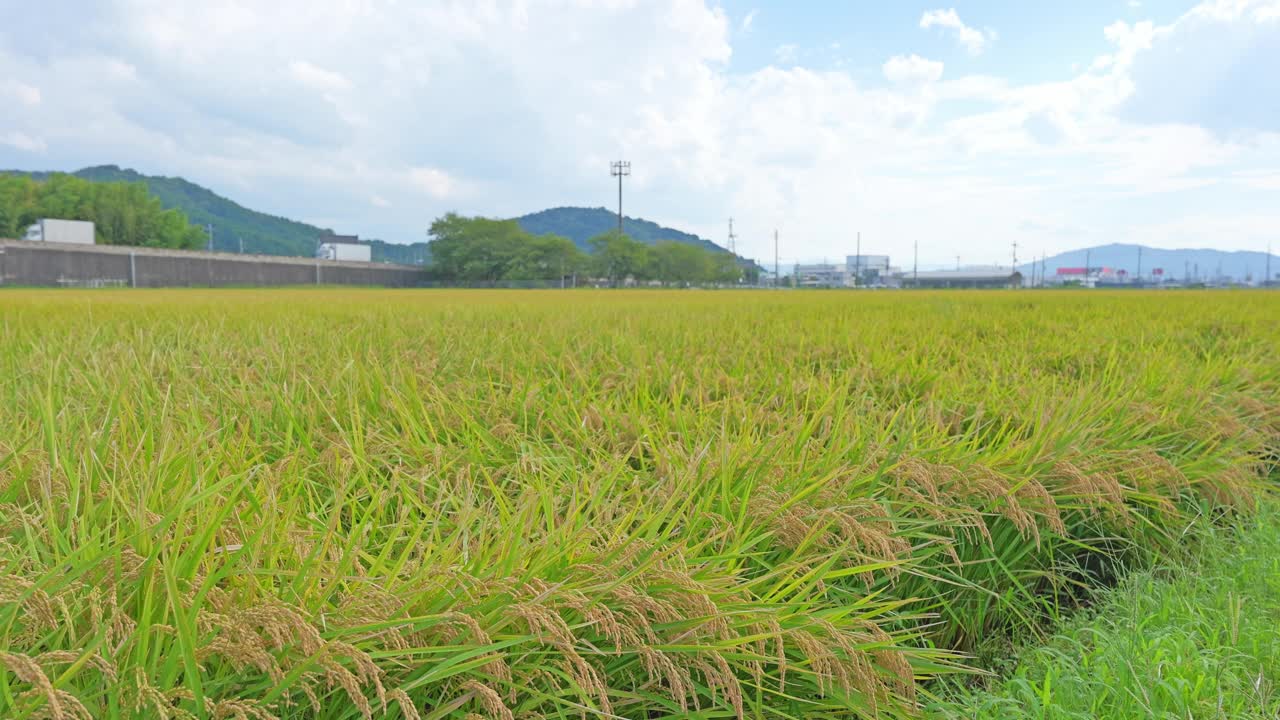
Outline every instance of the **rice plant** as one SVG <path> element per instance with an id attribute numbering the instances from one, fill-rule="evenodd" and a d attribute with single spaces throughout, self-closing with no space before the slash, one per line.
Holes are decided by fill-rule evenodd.
<path id="1" fill-rule="evenodd" d="M 1039 632 L 1101 582 L 1182 551 L 1198 524 L 1251 510 L 1280 458 L 1280 299 L 1268 294 L 916 294 L 275 290 L 271 291 L 0 292 L 0 718 L 916 717 L 935 677 L 971 671 L 979 639 Z"/>

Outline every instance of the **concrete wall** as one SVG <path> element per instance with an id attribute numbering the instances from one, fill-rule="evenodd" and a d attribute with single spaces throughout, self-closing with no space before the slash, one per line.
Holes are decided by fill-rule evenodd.
<path id="1" fill-rule="evenodd" d="M 417 287 L 422 283 L 422 269 L 407 266 L 280 257 L 105 246 L 84 246 L 48 243 L 0 240 L 0 285 L 94 287 L 198 287 L 311 285 L 317 284 L 398 287 Z"/>

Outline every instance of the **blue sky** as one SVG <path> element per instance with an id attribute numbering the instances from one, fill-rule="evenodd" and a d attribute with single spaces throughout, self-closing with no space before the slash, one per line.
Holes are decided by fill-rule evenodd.
<path id="1" fill-rule="evenodd" d="M 1005 261 L 1015 241 L 1030 255 L 1110 242 L 1140 242 L 1156 246 L 1261 249 L 1280 236 L 1280 31 L 1280 0 L 1123 0 L 1058 4 L 1019 2 L 786 2 L 767 0 L 437 0 L 418 2 L 322 0 L 69 0 L 53 3 L 0 0 L 0 167 L 70 170 L 103 162 L 192 179 L 250 207 L 365 236 L 405 242 L 423 239 L 431 219 L 449 210 L 503 217 L 560 205 L 613 206 L 609 160 L 630 159 L 627 212 L 722 241 L 732 215 L 745 253 L 771 258 L 774 227 L 782 233 L 784 261 L 851 254 L 856 232 L 862 231 L 864 251 L 906 259 L 917 242 L 924 262 Z"/>
<path id="2" fill-rule="evenodd" d="M 779 47 L 795 46 L 802 60 L 814 67 L 850 69 L 867 82 L 881 81 L 880 66 L 888 56 L 914 53 L 953 64 L 962 72 L 998 75 L 1015 82 L 1035 82 L 1074 74 L 1073 66 L 1086 65 L 1109 48 L 1101 29 L 1118 20 L 1171 22 L 1197 4 L 1192 0 L 1146 0 L 1133 6 L 1126 0 L 1088 0 L 1062 4 L 1055 10 L 1045 3 L 988 0 L 962 3 L 838 1 L 799 4 L 780 1 L 733 0 L 722 4 L 726 12 L 735 22 L 733 70 L 752 71 L 776 61 Z M 920 32 L 919 21 L 925 13 L 937 9 L 954 9 L 965 24 L 979 30 L 994 30 L 996 37 L 982 54 L 973 57 L 944 31 Z"/>

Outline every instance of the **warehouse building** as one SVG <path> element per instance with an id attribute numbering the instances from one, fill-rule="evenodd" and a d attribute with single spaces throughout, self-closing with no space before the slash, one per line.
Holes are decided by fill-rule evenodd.
<path id="1" fill-rule="evenodd" d="M 1022 286 L 1022 274 L 1011 269 L 1003 267 L 974 267 L 955 270 L 925 271 L 914 273 L 903 273 L 901 286 L 911 288 L 1009 288 Z"/>

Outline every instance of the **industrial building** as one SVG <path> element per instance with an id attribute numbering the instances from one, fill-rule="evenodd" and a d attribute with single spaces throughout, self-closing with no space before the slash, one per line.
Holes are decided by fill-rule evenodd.
<path id="1" fill-rule="evenodd" d="M 371 246 L 360 242 L 358 236 L 352 235 L 335 235 L 331 234 L 320 238 L 316 256 L 320 259 L 336 261 L 359 262 L 371 262 Z"/>
<path id="2" fill-rule="evenodd" d="M 850 280 L 849 285 L 855 287 L 896 287 L 901 269 L 892 265 L 889 255 L 851 255 L 846 257 L 846 268 Z"/>
<path id="3" fill-rule="evenodd" d="M 841 263 L 798 264 L 794 266 L 793 273 L 797 286 L 813 288 L 889 287 L 897 286 L 900 269 L 891 265 L 889 255 L 850 255 Z"/>
<path id="4" fill-rule="evenodd" d="M 1005 288 L 1020 287 L 1022 283 L 1022 274 L 1008 267 L 991 266 L 963 268 L 955 270 L 925 271 L 901 274 L 902 287 L 919 288 Z"/>
<path id="5" fill-rule="evenodd" d="M 794 268 L 793 276 L 798 287 L 820 288 L 835 288 L 848 286 L 851 276 L 844 264 L 823 263 L 819 264 L 797 264 Z"/>

